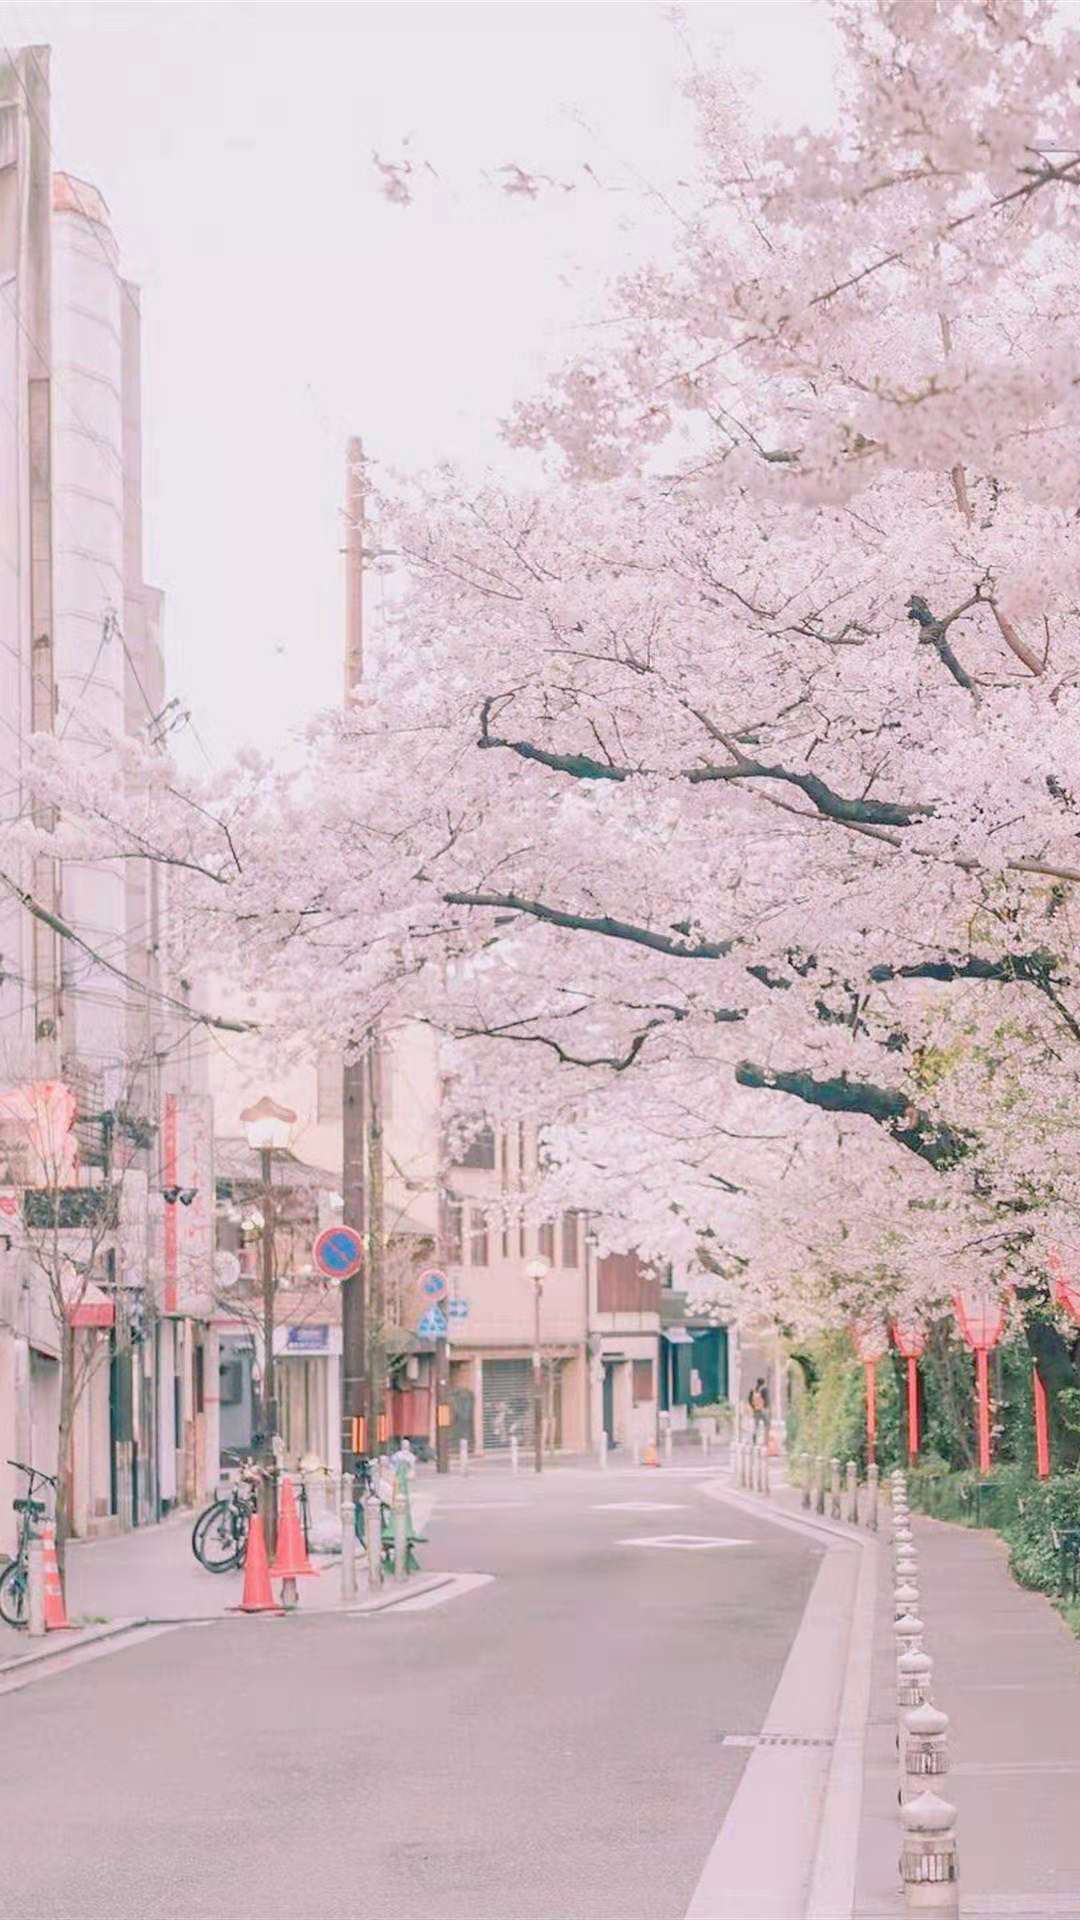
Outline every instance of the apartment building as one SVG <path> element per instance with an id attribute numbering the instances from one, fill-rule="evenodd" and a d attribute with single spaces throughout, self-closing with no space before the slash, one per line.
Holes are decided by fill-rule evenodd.
<path id="1" fill-rule="evenodd" d="M 12 1456 L 70 1475 L 76 1532 L 141 1524 L 201 1492 L 216 1445 L 209 1330 L 211 1145 L 200 1057 L 188 1021 L 165 999 L 158 954 L 166 898 L 157 870 L 142 860 L 59 859 L 0 834 L 0 1461 Z M 31 736 L 52 734 L 100 766 L 126 732 L 153 742 L 165 710 L 161 595 L 143 579 L 142 513 L 141 320 L 138 288 L 123 277 L 106 204 L 96 187 L 56 169 L 52 152 L 48 48 L 26 47 L 0 63 L 0 820 L 56 824 L 26 789 Z M 84 1377 L 68 1461 L 55 1458 L 63 1353 Z M 7 1546 L 15 1475 L 0 1464 L 0 1552 Z M 49 1220 L 60 1223 L 61 1264 L 48 1272 L 43 1250 Z"/>

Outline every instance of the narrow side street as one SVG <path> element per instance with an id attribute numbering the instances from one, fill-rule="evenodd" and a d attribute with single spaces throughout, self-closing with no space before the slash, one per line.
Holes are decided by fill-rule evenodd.
<path id="1" fill-rule="evenodd" d="M 388 1920 L 550 1920 L 682 1920 L 749 1755 L 723 1738 L 762 1726 L 821 1558 L 814 1544 L 706 1499 L 692 1475 L 653 1480 L 566 1470 L 538 1481 L 472 1478 L 454 1485 L 438 1514 L 440 1565 L 495 1574 L 493 1582 L 445 1605 L 355 1618 L 255 1618 L 182 1629 L 27 1688 L 6 1702 L 7 1737 L 0 1766 L 7 1841 L 0 1914 L 40 1920 L 285 1920 L 376 1913 Z M 678 1535 L 739 1542 L 714 1546 L 622 1544 Z"/>

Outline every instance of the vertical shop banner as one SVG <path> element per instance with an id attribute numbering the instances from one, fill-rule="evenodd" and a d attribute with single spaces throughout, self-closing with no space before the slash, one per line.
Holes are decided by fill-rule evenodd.
<path id="1" fill-rule="evenodd" d="M 166 1196 L 164 1212 L 165 1270 L 165 1312 L 208 1314 L 213 1291 L 214 1201 L 212 1101 L 209 1095 L 180 1093 L 166 1095 L 163 1120 L 163 1186 Z"/>

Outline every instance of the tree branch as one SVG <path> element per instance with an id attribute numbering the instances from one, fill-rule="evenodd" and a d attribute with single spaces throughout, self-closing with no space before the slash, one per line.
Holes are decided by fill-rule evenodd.
<path id="1" fill-rule="evenodd" d="M 576 931 L 585 931 L 638 944 L 677 958 L 714 960 L 727 957 L 734 948 L 734 941 L 709 942 L 703 940 L 696 944 L 605 916 L 595 917 L 567 912 L 537 901 L 531 901 L 510 893 L 505 894 L 453 891 L 441 895 L 445 904 L 476 908 L 498 909 L 527 915 L 542 922 Z"/>

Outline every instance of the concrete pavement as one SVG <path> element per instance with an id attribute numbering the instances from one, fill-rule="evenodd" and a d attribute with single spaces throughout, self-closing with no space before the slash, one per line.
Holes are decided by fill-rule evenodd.
<path id="1" fill-rule="evenodd" d="M 263 1618 L 177 1630 L 12 1697 L 0 1770 L 7 1842 L 0 1914 L 23 1920 L 316 1920 L 367 1914 L 398 1920 L 683 1920 L 750 1751 L 728 1740 L 762 1729 L 821 1559 L 815 1543 L 707 1500 L 689 1475 L 570 1472 L 458 1481 L 440 1493 L 428 1563 L 495 1576 L 447 1604 L 364 1617 Z M 764 1834 L 765 1863 L 777 1837 Z"/>

